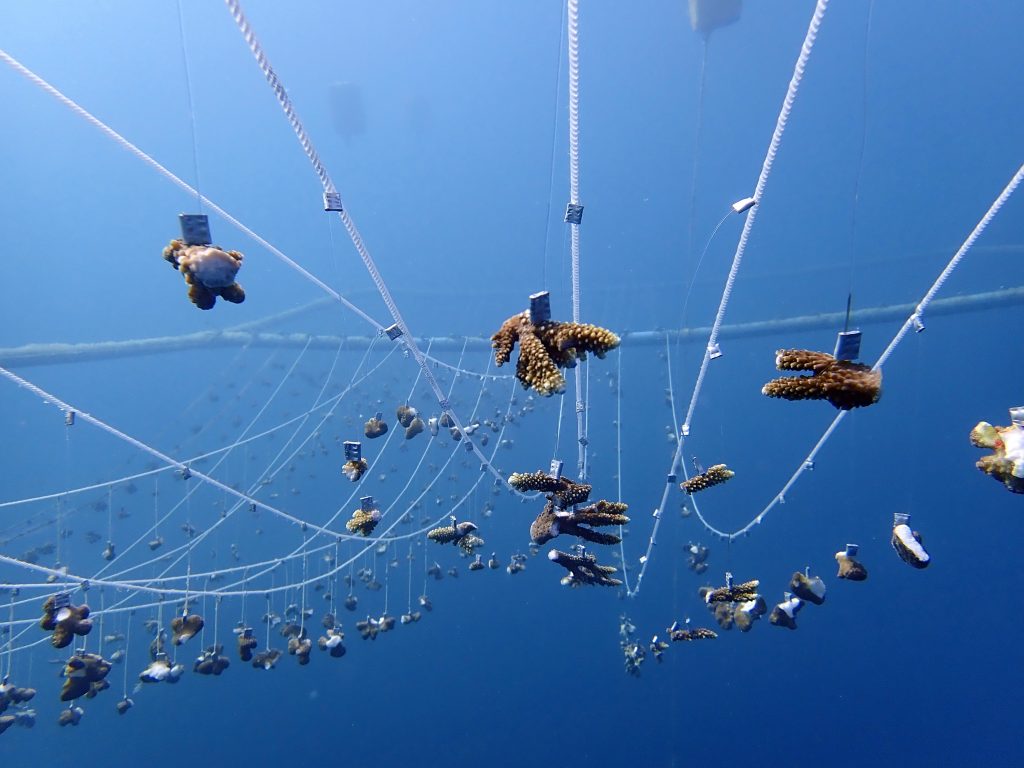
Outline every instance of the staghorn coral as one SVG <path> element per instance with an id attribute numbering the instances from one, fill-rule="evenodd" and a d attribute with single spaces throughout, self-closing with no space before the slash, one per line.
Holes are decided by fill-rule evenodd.
<path id="1" fill-rule="evenodd" d="M 68 602 L 66 595 L 49 597 L 43 604 L 43 615 L 40 621 L 40 627 L 45 631 L 52 632 L 51 642 L 54 647 L 59 649 L 68 646 L 75 636 L 85 636 L 92 630 L 92 622 L 89 618 L 90 610 L 88 605 L 74 606 Z"/>
<path id="2" fill-rule="evenodd" d="M 705 628 L 697 628 L 691 629 L 685 628 L 681 628 L 676 621 L 666 631 L 673 642 L 688 642 L 698 640 L 711 639 L 715 639 L 719 636 L 713 630 Z"/>
<path id="3" fill-rule="evenodd" d="M 709 590 L 704 595 L 705 602 L 709 605 L 715 603 L 744 602 L 758 599 L 757 589 L 760 581 L 756 579 L 739 584 L 733 584 L 731 574 L 727 574 L 727 582 L 725 586 Z"/>
<path id="4" fill-rule="evenodd" d="M 111 664 L 97 654 L 83 653 L 77 653 L 69 659 L 64 668 L 64 681 L 60 697 L 61 701 L 70 701 L 85 695 L 95 696 L 96 692 L 110 685 L 104 680 L 111 668 Z"/>
<path id="5" fill-rule="evenodd" d="M 610 576 L 618 571 L 615 567 L 598 564 L 595 556 L 584 551 L 581 546 L 574 555 L 554 549 L 548 552 L 548 559 L 567 569 L 568 574 L 561 579 L 561 585 L 576 587 L 584 585 L 619 586 L 623 583 L 619 580 Z"/>
<path id="6" fill-rule="evenodd" d="M 564 509 L 570 506 L 586 502 L 592 489 L 591 485 L 583 483 L 577 483 L 563 476 L 555 477 L 539 470 L 531 473 L 514 473 L 510 476 L 508 481 L 511 486 L 521 491 L 540 491 L 548 494 L 548 498 L 554 501 L 558 508 Z"/>
<path id="7" fill-rule="evenodd" d="M 375 508 L 367 510 L 360 508 L 354 511 L 350 520 L 346 521 L 346 528 L 352 533 L 357 533 L 363 536 L 368 536 L 375 528 L 381 518 L 381 513 L 379 509 Z"/>
<path id="8" fill-rule="evenodd" d="M 970 432 L 970 442 L 976 447 L 989 449 L 993 451 L 992 455 L 982 457 L 976 464 L 978 469 L 1004 484 L 1007 489 L 1013 493 L 1024 494 L 1024 430 L 1015 424 L 1005 427 L 996 427 L 982 420 Z"/>
<path id="9" fill-rule="evenodd" d="M 761 392 L 766 396 L 791 400 L 826 400 L 838 409 L 845 410 L 872 405 L 880 398 L 882 377 L 881 370 L 874 370 L 863 364 L 842 360 L 837 360 L 830 354 L 805 350 L 777 350 L 776 357 L 776 366 L 779 370 L 794 371 L 811 371 L 811 376 L 785 377 L 774 379 L 764 385 Z"/>
<path id="10" fill-rule="evenodd" d="M 724 464 L 718 464 L 710 467 L 703 472 L 687 480 L 680 484 L 680 489 L 689 495 L 723 483 L 732 478 L 736 474 Z"/>
<path id="11" fill-rule="evenodd" d="M 496 365 L 500 366 L 509 361 L 516 342 L 520 344 L 520 354 L 517 364 L 516 376 L 525 388 L 532 388 L 544 397 L 565 391 L 565 380 L 559 369 L 575 367 L 577 360 L 585 359 L 587 352 L 603 358 L 608 351 L 617 347 L 620 340 L 614 333 L 598 326 L 580 323 L 547 321 L 534 325 L 528 310 L 507 319 L 492 337 Z"/>
<path id="12" fill-rule="evenodd" d="M 163 258 L 182 274 L 189 287 L 188 297 L 199 309 L 208 310 L 214 306 L 218 296 L 231 303 L 242 303 L 245 298 L 244 289 L 234 280 L 244 258 L 239 251 L 225 251 L 211 245 L 186 245 L 181 239 L 173 239 L 163 251 Z"/>
<path id="13" fill-rule="evenodd" d="M 181 645 L 196 635 L 204 627 L 204 620 L 199 614 L 193 614 L 189 615 L 176 617 L 171 621 L 172 641 L 174 645 Z"/>
<path id="14" fill-rule="evenodd" d="M 584 508 L 571 512 L 557 510 L 553 501 L 549 501 L 530 527 L 531 540 L 536 544 L 543 544 L 561 534 L 573 535 L 596 544 L 616 544 L 622 540 L 618 535 L 596 531 L 592 527 L 628 524 L 629 518 L 622 513 L 628 508 L 625 503 L 601 500 Z"/>

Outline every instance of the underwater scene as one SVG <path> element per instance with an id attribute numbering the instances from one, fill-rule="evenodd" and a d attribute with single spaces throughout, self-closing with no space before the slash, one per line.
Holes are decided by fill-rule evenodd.
<path id="1" fill-rule="evenodd" d="M 0 3 L 0 216 L 6 284 L 0 329 L 0 764 L 49 761 L 118 766 L 263 765 L 325 760 L 360 766 L 849 766 L 1024 765 L 1022 617 L 1011 597 L 1023 574 L 1015 550 L 1024 533 L 1024 127 L 1021 3 L 718 0 L 320 1 L 182 0 Z"/>

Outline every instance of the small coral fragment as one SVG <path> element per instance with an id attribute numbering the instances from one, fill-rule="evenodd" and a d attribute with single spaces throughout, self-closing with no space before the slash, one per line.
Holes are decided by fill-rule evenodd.
<path id="1" fill-rule="evenodd" d="M 252 628 L 247 627 L 243 627 L 235 631 L 238 633 L 237 638 L 237 647 L 240 660 L 247 663 L 253 659 L 253 651 L 259 643 L 253 633 Z"/>
<path id="2" fill-rule="evenodd" d="M 51 642 L 54 647 L 59 649 L 68 646 L 75 636 L 85 636 L 92 630 L 92 622 L 89 618 L 90 610 L 88 605 L 75 606 L 71 605 L 66 592 L 60 595 L 50 597 L 43 603 L 43 616 L 40 621 L 40 627 L 45 631 L 52 632 Z"/>
<path id="3" fill-rule="evenodd" d="M 826 592 L 826 586 L 820 577 L 811 577 L 807 574 L 797 571 L 793 575 L 789 584 L 789 590 L 797 597 L 805 601 L 817 605 L 824 604 Z"/>
<path id="4" fill-rule="evenodd" d="M 837 576 L 842 579 L 853 581 L 863 581 L 867 579 L 868 575 L 867 570 L 859 561 L 855 559 L 858 551 L 857 545 L 847 545 L 846 549 L 836 553 L 835 558 L 838 564 L 838 569 Z"/>
<path id="5" fill-rule="evenodd" d="M 64 683 L 62 687 L 60 699 L 65 702 L 73 700 L 85 695 L 95 696 L 95 693 L 110 685 L 104 680 L 111 668 L 111 664 L 97 654 L 83 653 L 77 653 L 69 659 L 64 668 Z"/>
<path id="6" fill-rule="evenodd" d="M 563 476 L 555 477 L 541 471 L 530 473 L 514 473 L 510 476 L 508 481 L 511 486 L 521 491 L 540 491 L 548 494 L 548 499 L 552 499 L 561 510 L 576 504 L 584 503 L 588 498 L 592 488 L 589 484 L 577 483 Z"/>
<path id="7" fill-rule="evenodd" d="M 717 633 L 707 628 L 695 628 L 691 629 L 680 626 L 678 622 L 674 622 L 666 631 L 673 642 L 688 642 L 697 640 L 714 639 L 718 637 Z"/>
<path id="8" fill-rule="evenodd" d="M 598 564 L 595 556 L 587 552 L 580 545 L 575 553 L 570 554 L 556 549 L 548 552 L 548 559 L 565 568 L 569 573 L 560 580 L 563 586 L 578 587 L 584 585 L 621 586 L 622 581 L 611 576 L 617 569 L 611 566 L 606 566 Z"/>
<path id="9" fill-rule="evenodd" d="M 970 437 L 971 443 L 976 447 L 989 449 L 993 451 L 992 455 L 984 456 L 975 463 L 978 469 L 1004 484 L 1007 489 L 1013 493 L 1024 494 L 1024 429 L 1016 424 L 1005 427 L 996 427 L 982 420 L 971 430 Z"/>
<path id="10" fill-rule="evenodd" d="M 774 607 L 769 617 L 769 621 L 772 625 L 784 627 L 793 630 L 797 629 L 795 618 L 797 614 L 803 606 L 804 602 L 798 597 L 787 593 L 784 600 Z"/>
<path id="11" fill-rule="evenodd" d="M 380 413 L 365 422 L 364 429 L 364 435 L 369 439 L 374 439 L 383 435 L 388 431 L 388 426 L 381 418 Z"/>
<path id="12" fill-rule="evenodd" d="M 509 361 L 516 342 L 520 343 L 520 354 L 515 375 L 525 388 L 531 388 L 544 397 L 565 391 L 565 380 L 559 368 L 573 368 L 578 360 L 585 359 L 587 352 L 603 358 L 608 351 L 617 347 L 620 341 L 614 333 L 594 325 L 566 322 L 547 321 L 534 325 L 528 310 L 507 319 L 492 337 L 492 346 L 495 351 L 495 362 L 499 367 Z"/>
<path id="13" fill-rule="evenodd" d="M 724 464 L 718 464 L 710 467 L 703 472 L 687 480 L 680 484 L 681 490 L 690 495 L 725 482 L 733 477 L 736 474 Z"/>
<path id="14" fill-rule="evenodd" d="M 174 645 L 181 645 L 196 635 L 204 627 L 204 620 L 199 614 L 193 614 L 189 615 L 176 617 L 171 621 L 172 641 Z"/>
<path id="15" fill-rule="evenodd" d="M 731 574 L 727 574 L 727 582 L 725 586 L 710 590 L 703 596 L 707 604 L 731 602 L 744 602 L 758 598 L 757 590 L 760 582 L 755 579 L 739 584 L 733 584 Z"/>
<path id="16" fill-rule="evenodd" d="M 766 396 L 791 400 L 826 400 L 840 410 L 869 406 L 877 402 L 881 393 L 882 373 L 865 365 L 843 360 L 837 360 L 830 354 L 805 350 L 777 350 L 776 366 L 779 370 L 794 371 L 811 371 L 811 376 L 784 377 L 773 379 L 764 385 L 761 392 Z"/>
<path id="17" fill-rule="evenodd" d="M 909 515 L 904 513 L 896 513 L 891 538 L 891 544 L 901 559 L 906 563 L 917 569 L 927 568 L 931 561 L 929 553 L 924 549 L 922 535 L 917 531 L 910 528 L 909 523 Z"/>
<path id="18" fill-rule="evenodd" d="M 351 482 L 357 482 L 369 468 L 366 459 L 362 458 L 358 460 L 348 460 L 342 467 L 342 472 Z"/>
<path id="19" fill-rule="evenodd" d="M 245 298 L 244 289 L 234 280 L 244 258 L 239 251 L 224 251 L 215 246 L 205 245 L 186 245 L 182 240 L 174 239 L 163 251 L 163 258 L 182 274 L 189 287 L 189 299 L 200 309 L 207 310 L 213 307 L 218 296 L 231 303 L 242 303 Z"/>
<path id="20" fill-rule="evenodd" d="M 325 635 L 318 638 L 318 647 L 324 651 L 328 651 L 330 656 L 334 658 L 339 658 L 345 655 L 346 649 L 343 643 L 344 637 L 344 633 L 339 629 L 331 628 L 326 631 Z"/>
<path id="21" fill-rule="evenodd" d="M 223 647 L 219 644 L 215 644 L 207 647 L 205 651 L 198 657 L 194 663 L 193 669 L 197 674 L 219 676 L 222 672 L 230 666 L 230 661 L 227 657 L 223 655 Z"/>
<path id="22" fill-rule="evenodd" d="M 618 535 L 591 530 L 594 527 L 628 524 L 629 518 L 622 513 L 628 508 L 624 503 L 601 500 L 593 504 L 573 512 L 557 509 L 553 501 L 549 500 L 530 528 L 531 538 L 535 544 L 543 544 L 563 533 L 581 538 L 593 543 L 609 545 L 618 543 L 622 540 Z"/>
<path id="23" fill-rule="evenodd" d="M 346 528 L 352 533 L 357 533 L 363 536 L 367 536 L 371 534 L 381 518 L 381 511 L 374 507 L 370 509 L 359 508 L 353 512 L 351 519 L 346 522 Z"/>

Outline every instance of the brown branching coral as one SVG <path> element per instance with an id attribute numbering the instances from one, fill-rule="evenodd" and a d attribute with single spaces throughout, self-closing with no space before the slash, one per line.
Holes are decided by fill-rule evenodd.
<path id="1" fill-rule="evenodd" d="M 89 618 L 90 610 L 88 605 L 75 606 L 70 604 L 65 595 L 49 597 L 43 604 L 43 615 L 40 621 L 40 627 L 45 631 L 52 632 L 51 642 L 54 647 L 59 649 L 68 646 L 75 636 L 85 636 L 92 630 L 92 622 Z"/>
<path id="2" fill-rule="evenodd" d="M 1008 490 L 1014 493 L 1024 494 L 1024 429 L 1015 424 L 1005 427 L 996 427 L 982 420 L 970 432 L 970 442 L 976 447 L 989 449 L 993 451 L 992 455 L 982 457 L 976 464 L 978 469 L 1003 483 Z"/>
<path id="3" fill-rule="evenodd" d="M 695 628 L 691 629 L 682 627 L 675 621 L 666 631 L 673 642 L 688 642 L 698 640 L 711 639 L 715 639 L 719 636 L 713 630 L 705 628 Z"/>
<path id="4" fill-rule="evenodd" d="M 771 380 L 762 387 L 762 393 L 770 397 L 792 400 L 826 400 L 840 410 L 869 406 L 878 401 L 881 393 L 882 373 L 865 365 L 843 360 L 837 360 L 828 353 L 791 349 L 777 351 L 776 366 L 781 371 L 811 371 L 811 376 L 783 377 Z"/>
<path id="5" fill-rule="evenodd" d="M 598 564 L 595 556 L 586 552 L 580 547 L 577 553 L 573 554 L 560 551 L 556 549 L 548 552 L 548 559 L 568 570 L 568 574 L 561 579 L 561 585 L 576 587 L 584 585 L 621 586 L 622 581 L 610 575 L 618 572 L 615 567 Z"/>
<path id="6" fill-rule="evenodd" d="M 556 509 L 554 502 L 550 500 L 530 527 L 531 539 L 535 544 L 543 544 L 561 534 L 576 536 L 593 543 L 609 545 L 618 543 L 622 540 L 618 535 L 592 530 L 593 527 L 628 524 L 629 519 L 624 513 L 628 506 L 624 503 L 601 500 L 584 508 L 571 512 Z"/>
<path id="7" fill-rule="evenodd" d="M 163 251 L 163 258 L 182 274 L 189 287 L 189 299 L 200 309 L 207 310 L 213 307 L 218 296 L 231 303 L 242 303 L 245 298 L 244 289 L 234 280 L 244 258 L 239 251 L 224 251 L 215 246 L 207 245 L 188 245 L 179 239 L 173 239 Z"/>
<path id="8" fill-rule="evenodd" d="M 583 503 L 587 500 L 592 489 L 591 484 L 577 483 L 563 476 L 557 478 L 542 471 L 538 471 L 530 473 L 514 473 L 510 476 L 508 481 L 511 486 L 521 491 L 540 491 L 548 494 L 548 499 L 553 499 L 556 505 L 561 509 L 577 504 Z"/>
<path id="9" fill-rule="evenodd" d="M 733 477 L 736 474 L 724 464 L 718 464 L 710 467 L 703 472 L 681 483 L 680 487 L 686 494 L 690 495 L 725 482 Z"/>
<path id="10" fill-rule="evenodd" d="M 520 343 L 520 356 L 517 362 L 516 376 L 525 388 L 532 388 L 543 396 L 564 392 L 565 380 L 559 369 L 575 367 L 577 360 L 585 359 L 587 353 L 592 353 L 600 358 L 619 345 L 619 337 L 612 332 L 594 325 L 546 320 L 535 325 L 531 320 L 530 311 L 525 311 L 507 319 L 492 337 L 496 364 L 500 366 L 509 361 L 516 342 Z"/>
<path id="11" fill-rule="evenodd" d="M 60 697 L 61 701 L 71 701 L 89 693 L 93 690 L 94 685 L 101 685 L 111 668 L 110 663 L 98 655 L 87 653 L 77 653 L 69 659 L 64 668 L 64 681 Z"/>
<path id="12" fill-rule="evenodd" d="M 704 596 L 705 601 L 708 605 L 715 603 L 743 602 L 754 600 L 758 597 L 757 590 L 760 581 L 756 579 L 739 584 L 732 584 L 731 575 L 727 575 L 727 582 L 725 586 L 709 590 Z"/>

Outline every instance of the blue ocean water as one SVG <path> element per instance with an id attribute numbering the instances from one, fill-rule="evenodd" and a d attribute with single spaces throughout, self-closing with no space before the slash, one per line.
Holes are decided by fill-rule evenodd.
<path id="1" fill-rule="evenodd" d="M 0 506 L 0 554 L 95 579 L 86 597 L 93 610 L 118 605 L 85 641 L 96 652 L 103 634 L 131 633 L 127 656 L 76 727 L 58 728 L 60 671 L 70 649 L 55 652 L 37 627 L 46 574 L 5 560 L 0 581 L 28 586 L 0 594 L 0 621 L 11 622 L 0 657 L 14 684 L 35 686 L 36 727 L 0 734 L 0 757 L 13 766 L 55 743 L 109 766 L 214 761 L 235 766 L 325 758 L 355 764 L 520 765 L 570 761 L 593 765 L 1019 765 L 1022 682 L 1014 592 L 1022 500 L 971 466 L 983 454 L 966 437 L 977 421 L 1008 424 L 1007 408 L 1023 404 L 1019 300 L 925 316 L 927 331 L 909 335 L 885 365 L 882 401 L 846 417 L 809 472 L 749 536 L 726 543 L 709 534 L 672 491 L 640 593 L 560 587 L 558 567 L 528 554 L 529 524 L 544 500 L 521 502 L 480 474 L 478 462 L 444 434 L 402 441 L 392 411 L 407 398 L 427 415 L 438 410 L 414 363 L 383 342 L 338 347 L 337 337 L 372 337 L 374 328 L 325 294 L 249 237 L 212 215 L 214 243 L 244 252 L 245 303 L 199 312 L 159 254 L 197 202 L 9 66 L 0 67 L 5 285 L 0 365 L 176 460 L 243 443 L 194 468 L 310 523 L 338 529 L 358 503 L 340 472 L 340 441 L 359 437 L 364 420 L 380 409 L 393 427 L 387 447 L 363 439 L 375 467 L 354 493 L 377 497 L 398 537 L 380 554 L 343 542 L 336 555 L 353 566 L 329 578 L 330 543 L 266 512 L 232 511 L 231 493 L 165 472 L 109 484 L 161 466 L 151 456 L 83 421 L 67 428 L 59 410 L 5 379 L 0 386 L 5 469 L 0 490 Z M 573 375 L 566 398 L 529 398 L 483 342 L 537 290 L 550 290 L 556 320 L 572 315 L 568 238 L 566 18 L 561 2 L 246 3 L 244 9 L 414 334 L 437 359 L 495 380 L 433 368 L 461 419 L 517 417 L 489 445 L 503 474 L 546 468 L 553 455 L 576 467 Z M 580 10 L 581 318 L 623 334 L 621 349 L 588 365 L 588 477 L 599 499 L 623 498 L 633 517 L 622 549 L 634 583 L 675 445 L 665 435 L 682 421 L 707 337 L 679 339 L 670 332 L 712 323 L 743 223 L 729 216 L 697 267 L 705 242 L 733 202 L 752 193 L 815 4 L 745 2 L 740 19 L 703 39 L 691 29 L 685 2 L 583 3 Z M 1022 162 L 1019 39 L 1024 10 L 1009 2 L 832 3 L 825 17 L 759 211 L 725 320 L 728 325 L 844 311 L 917 303 Z M 0 5 L 0 47 L 384 325 L 391 317 L 338 220 L 322 211 L 319 184 L 227 9 L 216 2 L 109 2 Z M 727 336 L 708 372 L 683 455 L 730 464 L 737 477 L 695 498 L 709 523 L 728 532 L 744 526 L 777 494 L 833 419 L 831 405 L 768 400 L 760 394 L 780 347 L 831 350 L 839 323 Z M 779 601 L 793 571 L 807 566 L 829 584 L 825 605 L 804 607 L 795 633 L 760 621 L 749 634 L 722 630 L 716 642 L 677 643 L 633 677 L 623 672 L 619 616 L 628 615 L 643 645 L 675 620 L 718 628 L 696 593 L 700 586 L 756 577 L 769 604 Z M 231 629 L 241 620 L 265 643 L 263 614 L 309 605 L 314 640 L 324 611 L 349 590 L 339 579 L 364 567 L 385 587 L 372 592 L 356 578 L 357 612 L 338 610 L 349 653 L 336 660 L 314 648 L 307 668 L 287 655 L 267 673 L 237 661 Z M 232 582 L 189 578 L 206 633 L 173 653 L 189 670 L 177 685 L 135 686 L 147 661 L 145 619 L 169 623 L 184 576 L 280 560 L 300 552 L 249 584 L 246 598 L 213 596 Z M 938 295 L 967 297 L 1021 286 L 1022 201 L 1012 197 Z M 503 567 L 471 573 L 456 551 L 410 535 L 454 506 L 477 525 Z M 190 337 L 190 345 L 165 352 L 100 354 L 85 345 L 56 351 L 45 365 L 27 358 L 25 345 Z M 889 546 L 893 512 L 910 512 L 935 562 L 923 572 L 906 567 Z M 373 641 L 360 639 L 356 620 L 411 611 L 426 592 L 435 609 Z M 190 663 L 215 634 L 233 663 L 221 678 L 200 678 Z M 836 580 L 833 552 L 854 541 L 871 576 L 864 584 Z M 864 324 L 863 360 L 874 361 L 906 315 Z M 242 347 L 217 333 L 262 320 L 274 338 Z M 707 574 L 685 567 L 688 541 L 711 548 Z M 358 382 L 326 422 L 322 402 Z M 433 561 L 460 574 L 437 582 L 423 574 Z M 504 568 L 514 553 L 527 553 L 526 570 L 510 576 Z M 120 552 L 109 566 L 99 554 L 109 538 Z M 126 693 L 136 705 L 121 717 L 113 706 Z M 191 548 L 182 524 L 204 534 Z"/>

